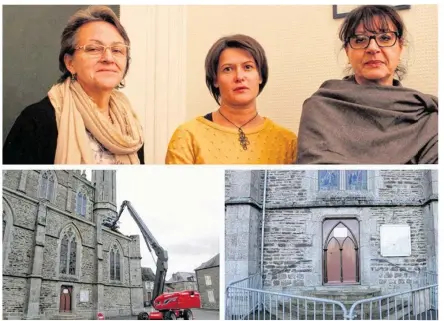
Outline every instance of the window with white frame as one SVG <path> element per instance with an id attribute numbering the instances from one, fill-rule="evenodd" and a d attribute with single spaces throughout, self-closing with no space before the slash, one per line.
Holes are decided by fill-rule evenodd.
<path id="1" fill-rule="evenodd" d="M 321 191 L 346 190 L 346 191 L 357 190 L 368 190 L 368 176 L 366 170 L 318 170 L 318 190 Z"/>
<path id="2" fill-rule="evenodd" d="M 215 300 L 213 290 L 209 290 L 207 291 L 208 297 L 208 299 L 210 303 L 215 303 Z"/>
<path id="3" fill-rule="evenodd" d="M 207 275 L 205 275 L 205 283 L 207 286 L 211 286 L 212 285 L 211 276 Z"/>

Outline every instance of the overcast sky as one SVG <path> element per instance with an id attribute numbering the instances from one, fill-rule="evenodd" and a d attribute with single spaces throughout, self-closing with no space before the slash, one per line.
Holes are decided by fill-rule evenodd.
<path id="1" fill-rule="evenodd" d="M 223 232 L 224 198 L 224 172 L 222 168 L 208 167 L 164 166 L 122 167 L 117 170 L 117 206 L 119 211 L 122 200 L 129 200 L 148 228 L 162 247 L 168 251 L 169 258 L 167 280 L 176 272 L 193 272 L 201 264 L 210 259 L 219 252 L 219 237 Z M 150 267 L 155 273 L 156 269 L 155 264 L 138 227 L 126 208 L 120 219 L 120 231 L 126 235 L 140 234 L 142 262 L 142 267 Z M 153 256 L 157 260 L 154 251 Z"/>

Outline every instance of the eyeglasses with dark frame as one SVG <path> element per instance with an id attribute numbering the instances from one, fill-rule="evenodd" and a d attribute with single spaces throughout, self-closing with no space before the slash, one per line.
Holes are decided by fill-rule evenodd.
<path id="1" fill-rule="evenodd" d="M 88 55 L 94 57 L 102 57 L 108 48 L 113 56 L 114 57 L 126 57 L 130 48 L 130 46 L 122 44 L 119 44 L 107 46 L 98 44 L 87 44 L 89 45 L 77 46 L 76 45 L 75 50 L 82 50 Z"/>
<path id="2" fill-rule="evenodd" d="M 394 46 L 399 36 L 398 32 L 383 32 L 385 33 L 380 33 L 370 36 L 362 34 L 354 35 L 350 37 L 347 42 L 351 48 L 356 49 L 365 49 L 369 46 L 371 39 L 374 39 L 379 47 L 390 47 Z"/>

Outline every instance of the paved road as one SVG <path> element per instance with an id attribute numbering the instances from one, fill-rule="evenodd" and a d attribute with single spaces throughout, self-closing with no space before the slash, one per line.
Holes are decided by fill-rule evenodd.
<path id="1" fill-rule="evenodd" d="M 219 311 L 217 310 L 196 309 L 195 309 L 192 309 L 195 321 L 196 320 L 219 320 Z M 104 319 L 109 320 L 137 320 L 137 316 L 129 316 L 123 317 L 125 316 L 113 317 L 106 317 L 106 314 Z"/>

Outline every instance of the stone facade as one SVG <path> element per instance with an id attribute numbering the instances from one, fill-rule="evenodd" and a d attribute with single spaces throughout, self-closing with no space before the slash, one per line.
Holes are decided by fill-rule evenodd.
<path id="1" fill-rule="evenodd" d="M 201 265 L 195 270 L 197 281 L 198 291 L 201 296 L 201 307 L 204 309 L 212 309 L 219 310 L 220 301 L 219 300 L 220 282 L 219 253 L 217 255 Z"/>
<path id="2" fill-rule="evenodd" d="M 103 222 L 112 220 L 116 217 L 115 178 L 115 171 L 93 171 L 92 183 L 77 170 L 60 170 L 54 171 L 34 170 L 12 171 L 3 171 L 3 319 L 56 319 L 61 317 L 79 319 L 95 319 L 98 312 L 102 312 L 107 316 L 125 316 L 137 314 L 143 309 L 141 270 L 140 240 L 138 236 L 125 236 L 104 226 Z M 63 255 L 65 247 L 69 247 L 68 254 Z"/>
<path id="3" fill-rule="evenodd" d="M 384 294 L 410 289 L 418 276 L 424 271 L 437 272 L 438 237 L 437 233 L 438 199 L 437 171 L 425 170 L 382 170 L 366 171 L 365 187 L 351 190 L 346 187 L 346 171 L 341 171 L 337 188 L 325 190 L 320 187 L 318 171 L 270 170 L 266 171 L 226 171 L 226 284 L 263 271 L 263 288 L 271 291 L 298 294 L 306 293 L 323 287 L 325 282 L 323 253 L 326 233 L 323 229 L 325 220 L 352 219 L 357 221 L 357 243 L 358 279 L 355 286 L 378 288 Z M 409 226 L 411 253 L 405 256 L 381 256 L 380 228 L 389 224 Z M 262 217 L 264 217 L 264 227 L 262 239 Z M 267 185 L 264 199 L 263 186 Z M 265 210 L 262 204 L 265 198 Z"/>

